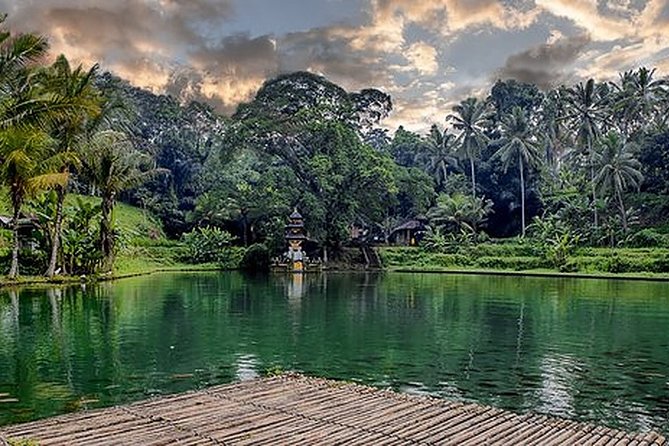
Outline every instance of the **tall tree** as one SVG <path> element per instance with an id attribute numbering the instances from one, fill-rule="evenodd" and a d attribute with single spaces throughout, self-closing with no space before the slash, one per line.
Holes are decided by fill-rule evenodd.
<path id="1" fill-rule="evenodd" d="M 73 70 L 65 56 L 60 55 L 51 67 L 44 71 L 42 78 L 45 90 L 66 99 L 76 109 L 75 113 L 69 114 L 55 123 L 52 133 L 57 142 L 54 146 L 54 153 L 62 163 L 58 170 L 68 177 L 72 167 L 78 164 L 77 153 L 74 146 L 76 141 L 86 130 L 87 123 L 101 112 L 102 99 L 92 84 L 97 71 L 97 65 L 86 71 L 80 66 Z M 52 277 L 55 273 L 60 252 L 63 213 L 63 205 L 67 188 L 67 182 L 64 186 L 56 185 L 57 202 L 54 220 L 54 228 L 51 240 L 51 255 L 45 276 Z"/>
<path id="2" fill-rule="evenodd" d="M 18 233 L 20 212 L 26 197 L 46 187 L 62 184 L 62 176 L 52 174 L 51 170 L 53 161 L 47 151 L 52 142 L 47 133 L 54 123 L 73 113 L 74 109 L 68 101 L 60 96 L 44 90 L 35 80 L 35 64 L 46 54 L 48 47 L 46 39 L 38 35 L 28 34 L 13 36 L 3 29 L 0 33 L 0 174 L 4 182 L 9 188 L 13 210 L 13 244 L 10 277 L 16 277 L 18 273 L 18 256 L 19 246 Z M 5 22 L 6 14 L 0 17 L 0 26 Z"/>
<path id="3" fill-rule="evenodd" d="M 460 132 L 456 139 L 456 143 L 459 148 L 459 153 L 462 158 L 466 158 L 469 161 L 472 186 L 472 196 L 476 198 L 476 178 L 475 163 L 481 152 L 485 147 L 489 139 L 485 134 L 485 128 L 489 121 L 490 117 L 490 108 L 488 102 L 471 97 L 452 107 L 454 112 L 446 117 L 453 122 L 453 127 Z"/>
<path id="4" fill-rule="evenodd" d="M 617 100 L 615 106 L 620 129 L 625 137 L 629 138 L 634 133 L 654 122 L 658 123 L 662 118 L 658 116 L 660 112 L 660 104 L 667 89 L 667 80 L 654 78 L 655 69 L 650 70 L 644 66 L 637 70 L 624 72 L 620 76 L 620 85 L 616 85 L 617 89 Z"/>
<path id="5" fill-rule="evenodd" d="M 45 132 L 35 128 L 22 126 L 22 128 L 6 129 L 0 132 L 0 157 L 3 161 L 0 165 L 0 176 L 5 184 L 9 185 L 12 208 L 13 237 L 11 266 L 9 273 L 9 278 L 16 278 L 19 273 L 19 254 L 20 242 L 19 238 L 20 214 L 26 198 L 33 196 L 39 191 L 64 184 L 66 180 L 66 175 L 53 172 L 53 166 L 48 159 L 48 153 L 53 142 Z"/>
<path id="6" fill-rule="evenodd" d="M 436 125 L 432 125 L 427 139 L 428 143 L 428 154 L 429 160 L 428 171 L 434 178 L 440 189 L 444 190 L 446 186 L 446 182 L 448 175 L 448 169 L 457 166 L 457 160 L 454 155 L 455 140 L 455 136 L 447 131 L 441 131 Z"/>
<path id="7" fill-rule="evenodd" d="M 575 139 L 580 145 L 580 152 L 586 157 L 590 176 L 591 197 L 593 209 L 594 226 L 598 227 L 597 196 L 594 180 L 595 174 L 595 145 L 601 134 L 601 126 L 606 118 L 606 102 L 607 98 L 602 95 L 593 79 L 589 79 L 586 83 L 580 83 L 564 92 L 568 106 L 568 110 L 564 118 L 575 135 Z"/>
<path id="8" fill-rule="evenodd" d="M 136 150 L 132 142 L 126 134 L 110 130 L 96 132 L 89 141 L 82 158 L 82 172 L 85 177 L 99 192 L 102 199 L 100 229 L 100 246 L 103 257 L 102 271 L 109 273 L 113 268 L 115 249 L 115 236 L 113 232 L 113 211 L 119 194 L 128 189 L 138 186 L 157 174 L 164 172 L 164 169 L 156 169 L 152 159 L 147 155 Z"/>
<path id="9" fill-rule="evenodd" d="M 596 162 L 597 172 L 594 182 L 602 193 L 612 193 L 617 203 L 624 231 L 628 230 L 627 212 L 624 200 L 624 193 L 630 188 L 638 189 L 643 179 L 640 162 L 634 157 L 630 145 L 623 140 L 618 134 L 611 132 L 602 139 L 600 149 L 597 154 Z"/>
<path id="10" fill-rule="evenodd" d="M 525 188 L 525 172 L 528 167 L 534 167 L 541 164 L 541 157 L 539 141 L 534 133 L 526 115 L 522 108 L 516 106 L 512 109 L 511 113 L 502 117 L 500 124 L 501 130 L 500 147 L 494 156 L 499 158 L 502 162 L 506 171 L 512 163 L 517 163 L 518 167 L 520 184 L 521 214 L 521 224 L 522 236 L 525 237 L 526 229 Z"/>

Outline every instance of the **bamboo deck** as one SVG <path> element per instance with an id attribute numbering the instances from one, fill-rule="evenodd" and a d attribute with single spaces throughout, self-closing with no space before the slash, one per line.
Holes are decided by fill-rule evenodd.
<path id="1" fill-rule="evenodd" d="M 292 375 L 283 376 L 242 382 L 115 407 L 60 416 L 34 422 L 0 428 L 0 444 L 18 444 L 14 440 L 29 439 L 40 445 L 157 445 L 175 444 L 188 445 L 289 445 L 331 444 L 352 445 L 543 445 L 612 445 L 665 446 L 666 439 L 655 433 L 631 434 L 616 430 L 535 414 L 518 415 L 494 408 L 382 391 L 358 385 Z"/>

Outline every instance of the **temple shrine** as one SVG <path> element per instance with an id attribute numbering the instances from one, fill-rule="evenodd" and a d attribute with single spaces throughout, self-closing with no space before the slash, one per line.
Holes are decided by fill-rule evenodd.
<path id="1" fill-rule="evenodd" d="M 293 212 L 289 217 L 289 222 L 285 227 L 285 238 L 288 244 L 288 252 L 286 253 L 289 263 L 289 270 L 293 272 L 305 272 L 305 256 L 303 250 L 303 244 L 307 238 L 303 217 L 295 208 Z"/>

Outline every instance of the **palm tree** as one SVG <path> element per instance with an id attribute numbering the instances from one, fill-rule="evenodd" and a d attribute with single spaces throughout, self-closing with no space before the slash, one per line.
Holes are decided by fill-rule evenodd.
<path id="1" fill-rule="evenodd" d="M 488 102 L 479 100 L 476 98 L 470 97 L 453 107 L 453 113 L 447 116 L 447 120 L 453 121 L 453 127 L 460 132 L 455 142 L 459 147 L 459 152 L 460 156 L 469 160 L 472 185 L 472 196 L 476 198 L 476 185 L 475 162 L 481 152 L 486 146 L 488 139 L 484 132 L 490 117 L 490 108 Z"/>
<path id="2" fill-rule="evenodd" d="M 480 197 L 472 197 L 459 193 L 452 195 L 440 194 L 434 207 L 428 211 L 427 215 L 431 224 L 438 228 L 454 229 L 471 233 L 476 233 L 479 226 L 485 222 L 488 216 L 492 211 L 493 204 L 491 200 Z"/>
<path id="3" fill-rule="evenodd" d="M 100 113 L 102 103 L 100 95 L 93 86 L 94 78 L 97 72 L 97 66 L 93 66 L 90 70 L 86 71 L 80 66 L 73 70 L 65 57 L 61 54 L 50 68 L 43 73 L 42 80 L 45 89 L 67 99 L 76 108 L 77 112 L 57 121 L 52 134 L 58 141 L 54 148 L 62 163 L 59 170 L 68 176 L 72 166 L 76 166 L 79 162 L 74 145 L 78 137 L 86 131 L 86 125 Z M 53 277 L 60 252 L 63 212 L 63 206 L 67 185 L 56 187 L 57 201 L 50 259 L 46 273 L 47 277 Z"/>
<path id="4" fill-rule="evenodd" d="M 667 81 L 663 79 L 654 79 L 655 69 L 651 70 L 641 66 L 637 71 L 628 71 L 620 74 L 620 85 L 615 85 L 618 92 L 618 99 L 614 107 L 618 110 L 622 126 L 621 130 L 625 136 L 639 130 L 656 118 L 660 112 L 659 106 L 667 89 Z M 630 124 L 633 131 L 629 131 Z"/>
<path id="5" fill-rule="evenodd" d="M 136 150 L 132 142 L 126 134 L 110 130 L 103 130 L 94 134 L 90 139 L 82 157 L 82 173 L 87 179 L 99 192 L 102 198 L 100 230 L 100 246 L 103 258 L 102 271 L 109 272 L 113 267 L 114 257 L 113 212 L 118 195 L 125 190 L 138 186 L 154 176 L 165 171 L 154 167 L 151 157 Z"/>
<path id="6" fill-rule="evenodd" d="M 534 133 L 522 108 L 514 106 L 510 114 L 503 116 L 500 123 L 502 135 L 500 139 L 501 146 L 493 156 L 498 158 L 503 162 L 505 173 L 512 162 L 517 162 L 519 171 L 521 207 L 521 221 L 522 235 L 524 238 L 526 231 L 525 186 L 525 171 L 526 167 L 533 167 L 541 164 L 541 151 L 538 139 Z"/>
<path id="7" fill-rule="evenodd" d="M 453 153 L 455 137 L 454 135 L 445 131 L 442 132 L 436 125 L 432 125 L 427 139 L 428 145 L 428 153 L 429 159 L 428 172 L 433 175 L 438 186 L 439 185 L 443 191 L 445 189 L 449 166 L 452 167 L 457 165 L 457 161 Z"/>
<path id="8" fill-rule="evenodd" d="M 635 159 L 632 153 L 630 144 L 627 143 L 617 134 L 611 131 L 601 142 L 600 150 L 597 155 L 597 173 L 595 179 L 595 184 L 602 193 L 612 192 L 617 203 L 625 233 L 628 228 L 627 213 L 624 202 L 624 194 L 627 189 L 632 188 L 638 189 L 643 180 L 643 176 L 640 171 L 641 163 Z"/>
<path id="9" fill-rule="evenodd" d="M 594 146 L 601 134 L 600 126 L 604 123 L 606 116 L 605 112 L 606 98 L 602 97 L 593 79 L 589 79 L 585 84 L 581 83 L 565 91 L 568 107 L 568 111 L 564 118 L 570 128 L 576 136 L 576 140 L 581 146 L 581 152 L 586 156 L 590 173 L 591 197 L 593 206 L 594 226 L 598 227 L 597 199 L 594 181 L 595 174 L 594 159 Z"/>
<path id="10" fill-rule="evenodd" d="M 10 278 L 16 278 L 19 273 L 19 249 L 20 245 L 19 236 L 20 214 L 26 198 L 33 196 L 39 191 L 64 184 L 66 176 L 59 173 L 53 173 L 53 167 L 48 158 L 50 147 L 53 143 L 46 132 L 26 126 L 19 128 L 9 128 L 0 130 L 0 158 L 2 162 L 0 166 L 0 179 L 9 186 L 12 209 L 12 225 L 13 235 L 11 267 L 8 274 Z"/>
<path id="11" fill-rule="evenodd" d="M 38 35 L 28 34 L 14 36 L 2 29 L 0 33 L 0 172 L 2 179 L 9 188 L 13 210 L 13 226 L 14 238 L 10 276 L 15 278 L 18 274 L 18 220 L 23 203 L 27 197 L 44 188 L 61 184 L 63 176 L 52 173 L 53 163 L 56 159 L 46 150 L 53 145 L 47 132 L 55 122 L 73 113 L 74 109 L 68 101 L 58 95 L 45 91 L 36 80 L 35 63 L 45 56 L 48 46 L 46 39 Z M 4 23 L 7 15 L 1 15 L 0 26 Z"/>

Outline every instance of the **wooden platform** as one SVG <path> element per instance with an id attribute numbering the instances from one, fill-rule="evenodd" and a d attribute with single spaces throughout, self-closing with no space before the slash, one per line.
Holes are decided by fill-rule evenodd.
<path id="1" fill-rule="evenodd" d="M 278 377 L 242 382 L 105 409 L 60 416 L 30 423 L 0 428 L 0 443 L 13 444 L 19 439 L 30 439 L 41 445 L 160 445 L 171 444 L 194 445 L 222 444 L 229 445 L 339 444 L 344 445 L 429 445 L 433 444 L 472 445 L 646 445 L 667 445 L 666 439 L 655 433 L 635 434 L 539 415 L 518 415 L 494 408 L 382 391 L 362 386 L 294 375 L 284 375 Z"/>

